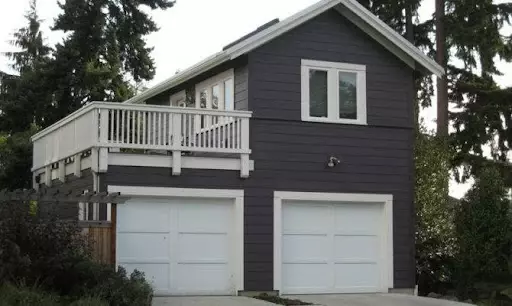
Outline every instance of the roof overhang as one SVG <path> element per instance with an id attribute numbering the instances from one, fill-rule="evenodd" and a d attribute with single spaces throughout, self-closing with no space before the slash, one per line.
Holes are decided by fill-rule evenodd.
<path id="1" fill-rule="evenodd" d="M 446 73 L 442 67 L 373 14 L 355 0 L 323 0 L 300 12 L 232 46 L 227 49 L 212 56 L 185 70 L 124 102 L 125 103 L 140 103 L 167 90 L 172 88 L 215 67 L 228 61 L 233 60 L 265 44 L 330 9 L 335 9 L 374 39 L 385 47 L 414 69 L 425 70 L 439 77 Z"/>

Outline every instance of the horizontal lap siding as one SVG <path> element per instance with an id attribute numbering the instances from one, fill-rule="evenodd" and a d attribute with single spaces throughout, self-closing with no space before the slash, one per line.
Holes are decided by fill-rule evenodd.
<path id="1" fill-rule="evenodd" d="M 412 70 L 334 11 L 329 11 L 251 52 L 235 70 L 235 108 L 253 110 L 253 117 L 250 122 L 250 135 L 251 159 L 255 161 L 255 169 L 248 179 L 241 179 L 238 171 L 183 169 L 181 176 L 172 176 L 171 168 L 154 168 L 110 166 L 104 182 L 108 185 L 143 186 L 186 188 L 225 189 L 243 189 L 245 193 L 244 246 L 244 271 L 245 291 L 273 291 L 273 191 L 394 194 L 395 288 L 412 288 L 414 284 L 414 221 L 413 198 L 413 123 Z M 368 126 L 343 125 L 301 122 L 300 63 L 302 58 L 308 59 L 363 64 L 367 66 L 367 86 Z M 342 163 L 334 169 L 326 169 L 326 163 L 330 155 L 338 156 Z"/>
<path id="2" fill-rule="evenodd" d="M 247 206 L 246 223 L 246 271 L 258 270 L 258 275 L 246 275 L 246 285 L 252 285 L 254 290 L 271 290 L 267 280 L 272 278 L 272 225 L 273 191 L 278 191 L 394 194 L 395 288 L 414 288 L 414 221 L 413 198 L 413 128 L 412 70 L 336 12 L 331 10 L 321 15 L 261 47 L 249 54 L 249 107 L 254 113 L 251 123 L 251 159 L 255 160 L 255 171 L 247 182 L 252 188 L 251 207 Z M 367 98 L 368 126 L 343 125 L 301 122 L 301 59 L 340 62 L 367 65 Z M 341 159 L 341 164 L 334 169 L 326 169 L 326 163 L 331 154 Z"/>

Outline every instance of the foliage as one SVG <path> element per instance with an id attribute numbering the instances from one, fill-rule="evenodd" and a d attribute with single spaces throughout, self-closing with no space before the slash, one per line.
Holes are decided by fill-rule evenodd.
<path id="1" fill-rule="evenodd" d="M 39 290 L 36 288 L 30 288 L 23 286 L 18 287 L 11 284 L 5 284 L 0 286 L 0 306 L 31 306 L 35 305 L 42 306 L 106 306 L 110 305 L 105 301 L 99 298 L 89 297 L 82 298 L 71 302 L 69 302 L 67 298 L 59 296 L 55 294 Z"/>
<path id="2" fill-rule="evenodd" d="M 424 294 L 431 292 L 439 292 L 442 284 L 450 280 L 451 262 L 454 256 L 456 244 L 454 232 L 453 213 L 454 203 L 445 197 L 448 192 L 445 182 L 449 167 L 448 163 L 449 155 L 440 137 L 429 135 L 423 128 L 417 131 L 415 149 L 415 195 L 416 217 L 416 250 L 417 274 L 420 292 Z"/>
<path id="3" fill-rule="evenodd" d="M 0 134 L 0 189 L 13 189 L 24 188 L 29 189 L 32 184 L 32 175 L 31 171 L 32 163 L 32 145 L 30 138 L 37 130 L 36 126 L 26 131 L 12 134 L 8 136 Z"/>
<path id="4" fill-rule="evenodd" d="M 21 288 L 16 287 L 10 284 L 5 284 L 0 286 L 0 306 L 31 306 L 35 305 L 42 306 L 54 306 L 60 304 L 59 299 L 57 295 L 40 291 L 30 288 L 23 287 Z"/>
<path id="5" fill-rule="evenodd" d="M 0 284 L 5 283 L 22 284 L 30 287 L 35 286 L 49 292 L 54 292 L 67 301 L 79 300 L 84 297 L 97 297 L 114 306 L 139 306 L 150 305 L 152 298 L 152 288 L 145 280 L 142 273 L 135 271 L 129 278 L 121 267 L 117 272 L 112 266 L 96 263 L 91 260 L 85 237 L 81 235 L 81 229 L 76 221 L 63 221 L 58 219 L 56 212 L 44 204 L 40 203 L 36 214 L 31 213 L 30 203 L 11 202 L 0 202 Z"/>
<path id="6" fill-rule="evenodd" d="M 145 36 L 158 30 L 157 26 L 150 16 L 146 13 L 145 8 L 165 10 L 172 7 L 175 2 L 168 0 L 102 0 L 98 1 L 86 0 L 67 0 L 59 5 L 63 12 L 56 18 L 53 30 L 61 30 L 67 35 L 63 42 L 56 46 L 49 85 L 55 93 L 54 97 L 56 106 L 52 115 L 52 121 L 56 121 L 91 101 L 122 101 L 133 96 L 135 89 L 134 83 L 151 80 L 155 72 L 154 62 L 150 55 L 152 49 L 146 46 Z"/>
<path id="7" fill-rule="evenodd" d="M 22 132 L 30 129 L 33 124 L 40 125 L 45 123 L 45 112 L 51 102 L 51 94 L 45 86 L 45 72 L 49 66 L 50 58 L 49 54 L 51 50 L 44 42 L 36 9 L 36 1 L 32 0 L 30 10 L 25 17 L 27 24 L 16 32 L 11 44 L 20 49 L 18 52 L 5 53 L 12 61 L 12 68 L 17 71 L 19 75 L 5 75 L 0 80 L 2 89 L 0 92 L 0 131 L 8 134 Z"/>
<path id="8" fill-rule="evenodd" d="M 490 167 L 482 171 L 473 188 L 466 194 L 459 207 L 456 214 L 456 230 L 459 249 L 456 258 L 456 275 L 458 295 L 464 298 L 470 297 L 477 282 L 485 280 L 495 280 L 509 274 L 509 259 L 511 254 L 512 240 L 512 222 L 510 212 L 510 202 L 507 197 L 502 178 L 496 169 Z"/>
<path id="9" fill-rule="evenodd" d="M 503 60 L 508 62 L 512 61 L 512 42 L 511 37 L 502 35 L 501 31 L 506 25 L 510 25 L 512 14 L 512 3 L 496 3 L 491 0 L 446 0 L 447 15 L 445 21 L 448 35 L 447 42 L 452 60 L 448 70 L 450 82 L 450 100 L 458 109 L 450 114 L 455 128 L 452 145 L 458 151 L 453 162 L 454 167 L 463 166 L 457 177 L 462 181 L 467 180 L 470 176 L 479 175 L 485 154 L 484 148 L 491 147 L 491 159 L 498 165 L 502 166 L 506 163 L 509 173 L 512 168 L 507 162 L 507 156 L 510 151 L 512 112 L 512 102 L 511 88 L 500 88 L 494 78 L 501 75 L 497 65 L 497 60 Z M 458 67 L 452 63 L 461 63 Z"/>
<path id="10" fill-rule="evenodd" d="M 300 305 L 312 305 L 312 303 L 304 302 L 300 300 L 296 299 L 291 299 L 283 298 L 278 296 L 274 296 L 266 294 L 262 294 L 258 295 L 253 298 L 276 304 L 293 306 Z"/>

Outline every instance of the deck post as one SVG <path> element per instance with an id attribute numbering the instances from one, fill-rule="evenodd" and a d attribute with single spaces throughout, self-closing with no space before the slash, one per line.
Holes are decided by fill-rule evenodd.
<path id="1" fill-rule="evenodd" d="M 181 169 L 182 165 L 181 154 L 182 142 L 181 144 L 182 136 L 181 130 L 182 122 L 182 118 L 181 114 L 173 114 L 172 117 L 172 157 L 173 155 L 172 162 L 172 175 L 177 176 L 181 175 Z"/>

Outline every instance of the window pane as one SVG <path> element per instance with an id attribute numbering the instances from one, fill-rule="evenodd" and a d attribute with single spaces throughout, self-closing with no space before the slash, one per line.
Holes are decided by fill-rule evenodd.
<path id="1" fill-rule="evenodd" d="M 207 108 L 207 96 L 208 94 L 206 89 L 200 92 L 200 108 Z M 206 126 L 206 119 L 204 115 L 201 115 L 200 118 L 200 126 L 201 128 L 205 128 Z"/>
<path id="2" fill-rule="evenodd" d="M 200 92 L 200 108 L 206 108 L 207 106 L 207 90 L 205 89 Z"/>
<path id="3" fill-rule="evenodd" d="M 234 88 L 233 79 L 228 79 L 230 80 L 226 80 L 224 84 L 224 88 L 225 92 L 224 91 L 225 101 L 225 110 L 233 110 L 234 108 Z"/>
<path id="4" fill-rule="evenodd" d="M 220 90 L 220 86 L 218 85 L 214 85 L 212 89 L 212 109 L 219 109 L 219 102 Z"/>
<path id="5" fill-rule="evenodd" d="M 328 104 L 327 106 L 328 96 L 327 83 L 328 75 L 327 71 L 319 70 L 315 70 L 311 69 L 309 73 L 310 90 L 309 94 L 310 102 L 310 117 L 319 117 L 326 118 L 327 116 Z"/>
<path id="6" fill-rule="evenodd" d="M 339 115 L 340 119 L 357 119 L 357 74 L 348 72 L 339 72 Z"/>

